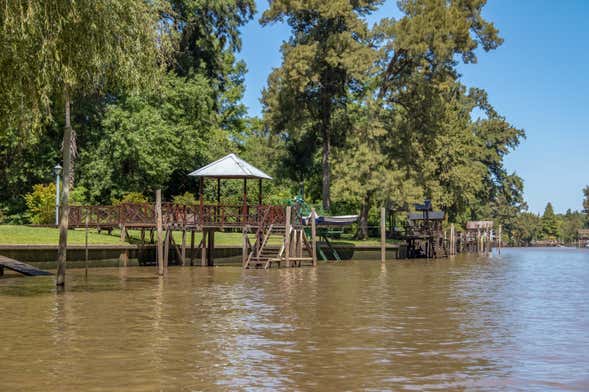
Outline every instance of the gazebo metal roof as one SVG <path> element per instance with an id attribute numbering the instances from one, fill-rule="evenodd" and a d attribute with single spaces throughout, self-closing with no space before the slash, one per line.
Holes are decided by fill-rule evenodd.
<path id="1" fill-rule="evenodd" d="M 273 179 L 270 176 L 239 157 L 235 154 L 232 153 L 201 168 L 196 170 L 189 174 L 191 176 L 230 179 Z"/>

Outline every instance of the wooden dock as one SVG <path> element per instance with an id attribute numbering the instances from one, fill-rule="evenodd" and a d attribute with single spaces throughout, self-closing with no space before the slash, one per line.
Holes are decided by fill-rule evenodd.
<path id="1" fill-rule="evenodd" d="M 4 268 L 20 273 L 26 276 L 40 276 L 53 275 L 47 271 L 41 270 L 31 265 L 0 255 L 0 277 L 4 272 Z"/>

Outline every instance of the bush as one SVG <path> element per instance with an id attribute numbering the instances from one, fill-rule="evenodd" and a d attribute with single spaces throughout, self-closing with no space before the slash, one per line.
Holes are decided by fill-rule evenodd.
<path id="1" fill-rule="evenodd" d="M 181 205 L 195 205 L 199 203 L 194 194 L 189 192 L 185 192 L 183 195 L 179 195 L 173 196 L 173 203 Z"/>
<path id="2" fill-rule="evenodd" d="M 148 201 L 146 197 L 141 193 L 137 192 L 129 192 L 124 194 L 122 198 L 120 200 L 115 198 L 111 199 L 112 205 L 119 205 L 123 203 L 136 203 L 138 204 L 143 203 L 147 203 Z"/>
<path id="3" fill-rule="evenodd" d="M 25 200 L 30 218 L 31 223 L 36 224 L 50 224 L 55 222 L 55 200 L 56 188 L 55 184 L 51 183 L 46 185 L 42 184 L 33 185 L 33 191 L 25 196 Z"/>
<path id="4" fill-rule="evenodd" d="M 88 192 L 87 188 L 83 186 L 76 186 L 75 188 L 70 191 L 70 205 L 84 205 L 88 203 L 88 201 L 86 195 Z"/>

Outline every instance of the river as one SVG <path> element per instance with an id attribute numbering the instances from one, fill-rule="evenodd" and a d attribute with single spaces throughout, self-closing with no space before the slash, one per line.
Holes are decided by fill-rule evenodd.
<path id="1" fill-rule="evenodd" d="M 213 268 L 170 267 L 167 278 L 156 278 L 153 268 L 92 268 L 86 281 L 83 270 L 69 270 L 67 292 L 55 294 L 52 277 L 29 278 L 11 277 L 0 279 L 0 391 L 90 391 L 291 390 L 314 391 L 379 390 L 589 391 L 589 250 L 562 249 L 506 249 L 490 257 L 463 255 L 450 259 L 397 261 L 349 261 L 296 269 L 248 270 L 230 266 Z"/>

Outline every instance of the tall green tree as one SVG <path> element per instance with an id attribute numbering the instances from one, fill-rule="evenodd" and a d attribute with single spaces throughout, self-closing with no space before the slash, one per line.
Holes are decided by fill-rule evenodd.
<path id="1" fill-rule="evenodd" d="M 373 31 L 379 42 L 381 56 L 377 97 L 381 102 L 377 104 L 397 113 L 395 122 L 387 122 L 389 139 L 399 141 L 390 151 L 397 161 L 397 166 L 405 169 L 423 189 L 424 195 L 433 201 L 436 207 L 447 210 L 451 220 L 461 221 L 479 217 L 489 218 L 492 212 L 481 208 L 499 197 L 516 204 L 521 203 L 517 194 L 507 194 L 519 188 L 508 185 L 519 182 L 515 175 L 508 176 L 503 167 L 503 157 L 518 144 L 524 133 L 511 125 L 489 105 L 485 91 L 474 88 L 468 90 L 460 82 L 457 67 L 460 60 L 464 63 L 477 63 L 476 51 L 479 47 L 488 52 L 499 46 L 503 41 L 494 25 L 482 16 L 482 10 L 486 2 L 477 0 L 455 1 L 429 0 L 408 0 L 397 3 L 404 16 L 397 20 L 383 19 Z M 473 120 L 475 112 L 480 118 Z"/>
<path id="2" fill-rule="evenodd" d="M 383 0 L 341 1 L 308 0 L 296 2 L 285 0 L 271 1 L 260 22 L 265 25 L 278 21 L 286 21 L 292 30 L 291 38 L 282 45 L 282 65 L 271 73 L 268 80 L 268 86 L 264 93 L 265 117 L 271 129 L 289 140 L 292 152 L 305 154 L 293 158 L 308 168 L 317 147 L 321 149 L 321 193 L 323 208 L 330 209 L 331 161 L 332 145 L 343 142 L 347 127 L 335 125 L 343 122 L 336 115 L 343 114 L 347 104 L 363 86 L 367 71 L 373 64 L 375 52 L 366 42 L 369 36 L 369 30 L 363 17 L 381 4 Z"/>
<path id="3" fill-rule="evenodd" d="M 542 237 L 542 219 L 540 216 L 530 212 L 522 212 L 521 214 L 517 215 L 513 223 L 513 227 L 510 233 L 510 244 L 517 246 L 528 246 Z"/>
<path id="4" fill-rule="evenodd" d="M 553 208 L 552 203 L 548 202 L 545 208 L 544 212 L 542 216 L 542 233 L 544 239 L 554 240 L 558 239 L 559 235 L 559 228 L 558 221 Z"/>
<path id="5" fill-rule="evenodd" d="M 569 244 L 574 244 L 578 237 L 578 231 L 584 227 L 585 218 L 584 214 L 576 211 L 572 212 L 569 208 L 564 215 L 558 215 L 560 231 L 561 238 L 564 243 Z"/>
<path id="6" fill-rule="evenodd" d="M 583 189 L 583 194 L 584 196 L 582 206 L 583 204 L 583 211 L 588 214 L 589 214 L 589 185 Z"/>
<path id="7" fill-rule="evenodd" d="M 0 9 L 0 18 L 2 25 L 0 32 L 0 61 L 3 70 L 0 85 L 0 91 L 5 98 L 2 102 L 2 119 L 17 128 L 24 129 L 38 124 L 53 113 L 62 113 L 64 117 L 63 150 L 64 181 L 61 206 L 57 285 L 64 286 L 69 208 L 69 191 L 72 178 L 73 158 L 76 152 L 75 137 L 71 122 L 72 99 L 111 87 L 130 88 L 150 81 L 163 64 L 164 52 L 168 45 L 159 23 L 160 3 L 139 0 L 84 0 L 80 1 L 58 0 L 50 2 L 34 0 L 6 2 Z"/>

